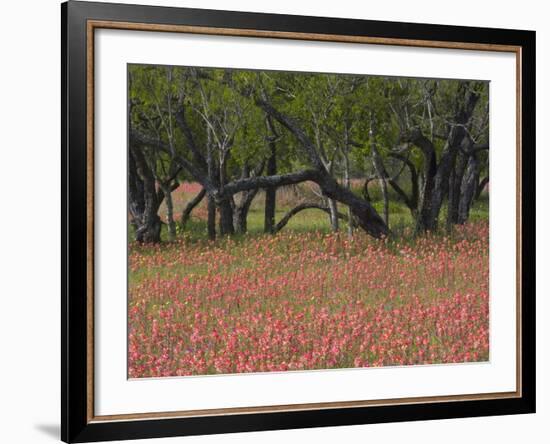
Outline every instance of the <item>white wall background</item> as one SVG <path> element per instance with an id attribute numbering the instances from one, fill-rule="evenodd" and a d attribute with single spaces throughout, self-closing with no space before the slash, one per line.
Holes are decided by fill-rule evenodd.
<path id="1" fill-rule="evenodd" d="M 59 433 L 60 313 L 60 35 L 59 0 L 28 0 L 23 2 L 5 2 L 2 7 L 0 34 L 0 392 L 0 442 L 41 444 L 57 441 Z M 331 442 L 438 443 L 489 442 L 510 443 L 522 440 L 536 443 L 548 441 L 550 415 L 550 346 L 550 323 L 544 321 L 550 306 L 546 297 L 550 289 L 549 257 L 550 233 L 545 229 L 550 213 L 545 203 L 550 176 L 543 168 L 550 161 L 549 136 L 545 131 L 550 113 L 545 105 L 550 99 L 550 27 L 544 2 L 534 0 L 512 1 L 506 0 L 494 1 L 463 0 L 453 3 L 436 0 L 361 2 L 350 0 L 280 0 L 263 3 L 251 0 L 204 0 L 126 1 L 119 2 L 280 13 L 526 29 L 537 30 L 537 203 L 537 289 L 538 413 L 533 415 L 358 426 L 183 438 L 148 441 L 152 443 L 179 442 L 188 444 L 227 443 Z"/>

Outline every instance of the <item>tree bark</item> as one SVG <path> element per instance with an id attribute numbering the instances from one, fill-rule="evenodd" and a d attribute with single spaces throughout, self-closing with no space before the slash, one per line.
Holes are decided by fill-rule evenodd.
<path id="1" fill-rule="evenodd" d="M 128 170 L 129 174 L 128 188 L 129 200 L 129 210 L 131 219 L 130 222 L 134 229 L 134 231 L 137 231 L 145 208 L 144 195 L 144 184 L 137 172 L 137 168 L 132 149 L 129 149 L 129 156 Z"/>
<path id="2" fill-rule="evenodd" d="M 422 232 L 431 229 L 431 207 L 435 176 L 437 172 L 437 159 L 434 146 L 431 140 L 425 137 L 419 128 L 414 128 L 404 136 L 403 141 L 410 143 L 419 148 L 423 156 L 423 167 L 421 173 L 416 175 L 417 189 L 416 191 L 418 200 L 416 218 L 416 232 Z M 414 169 L 409 166 L 411 171 Z"/>
<path id="3" fill-rule="evenodd" d="M 347 190 L 338 184 L 335 179 L 325 172 L 320 174 L 317 183 L 320 187 L 324 195 L 337 201 L 349 206 L 353 217 L 355 217 L 359 226 L 373 237 L 380 238 L 389 234 L 388 228 L 382 219 L 369 203 L 355 195 L 351 190 Z"/>
<path id="4" fill-rule="evenodd" d="M 437 160 L 434 146 L 430 141 L 428 149 L 426 144 L 422 150 L 424 158 L 423 181 L 421 206 L 417 223 L 417 231 L 421 232 L 432 229 L 434 224 L 431 218 L 432 213 L 431 209 L 432 199 L 435 183 L 435 177 L 437 170 Z"/>
<path id="5" fill-rule="evenodd" d="M 331 229 L 334 233 L 339 231 L 339 227 L 338 210 L 336 201 L 333 199 L 328 199 L 329 217 L 330 219 Z"/>
<path id="6" fill-rule="evenodd" d="M 468 159 L 467 155 L 463 153 L 458 153 L 455 166 L 451 171 L 449 179 L 449 191 L 447 217 L 447 228 L 449 231 L 453 224 L 458 224 L 459 216 L 459 203 L 461 199 L 461 188 Z"/>
<path id="7" fill-rule="evenodd" d="M 275 225 L 276 203 L 276 197 L 277 187 L 267 187 L 265 190 L 264 226 L 264 233 L 273 233 Z M 271 136 L 269 143 L 270 153 L 267 163 L 267 168 L 266 175 L 271 176 L 277 174 L 277 160 L 276 143 L 274 139 L 276 135 L 271 117 L 267 116 L 266 123 Z"/>
<path id="8" fill-rule="evenodd" d="M 350 169 L 349 166 L 349 156 L 348 133 L 348 129 L 346 125 L 346 140 L 344 150 L 344 185 L 346 189 L 351 191 Z M 347 211 L 348 222 L 347 225 L 347 232 L 349 237 L 353 237 L 353 231 L 354 227 L 352 214 L 350 209 L 348 206 Z"/>
<path id="9" fill-rule="evenodd" d="M 434 187 L 431 200 L 428 224 L 428 229 L 433 230 L 437 229 L 439 213 L 444 199 L 448 194 L 449 176 L 451 169 L 454 168 L 457 153 L 461 147 L 466 153 L 471 146 L 471 139 L 466 129 L 466 125 L 470 120 L 476 105 L 479 99 L 479 94 L 470 89 L 470 82 L 464 82 L 460 84 L 456 99 L 462 101 L 458 104 L 453 124 L 450 129 L 448 137 L 439 162 L 434 180 Z"/>
<path id="10" fill-rule="evenodd" d="M 480 95 L 471 88 L 470 82 L 462 82 L 456 95 L 457 99 L 453 123 L 449 125 L 449 131 L 445 145 L 441 154 L 439 162 L 437 160 L 433 143 L 425 137 L 418 128 L 412 130 L 410 134 L 406 137 L 407 141 L 412 143 L 420 148 L 424 157 L 424 183 L 421 206 L 417 223 L 417 231 L 436 230 L 438 226 L 438 220 L 441 207 L 444 200 L 449 194 L 449 179 L 451 172 L 455 167 L 456 157 L 459 150 L 466 151 L 470 148 L 471 140 L 467 131 L 466 126 L 471 118 Z M 488 148 L 484 145 L 474 148 L 479 150 Z"/>
<path id="11" fill-rule="evenodd" d="M 233 200 L 233 219 L 234 229 L 236 233 L 243 234 L 247 232 L 247 218 L 252 202 L 259 190 L 259 187 L 248 191 L 241 192 L 239 198 Z M 245 163 L 242 169 L 241 179 L 244 179 L 254 177 L 256 177 L 262 173 L 265 167 L 265 161 L 261 161 L 255 168 L 250 169 L 249 164 Z"/>
<path id="12" fill-rule="evenodd" d="M 463 224 L 468 220 L 471 206 L 475 198 L 476 190 L 479 180 L 479 172 L 480 168 L 479 161 L 476 155 L 474 154 L 469 157 L 468 163 L 461 187 L 461 193 L 458 211 L 457 223 Z"/>
<path id="13" fill-rule="evenodd" d="M 235 233 L 233 222 L 233 207 L 231 204 L 231 200 L 229 197 L 225 197 L 218 202 L 219 216 L 220 214 L 219 221 L 220 235 L 224 236 L 231 235 Z"/>
<path id="14" fill-rule="evenodd" d="M 162 182 L 160 185 L 163 195 L 163 197 L 166 203 L 166 214 L 167 220 L 169 241 L 174 241 L 176 237 L 176 227 L 174 219 L 173 208 L 173 203 L 171 194 L 172 192 L 170 184 Z"/>
<path id="15" fill-rule="evenodd" d="M 381 186 L 383 199 L 383 219 L 385 223 L 385 224 L 389 226 L 389 201 L 388 194 L 387 183 L 385 178 L 380 178 L 379 181 Z"/>
<path id="16" fill-rule="evenodd" d="M 235 206 L 233 215 L 234 223 L 234 228 L 236 233 L 243 234 L 247 232 L 247 218 L 252 202 L 256 195 L 259 189 L 256 189 L 245 192 L 245 193 L 238 205 Z"/>
<path id="17" fill-rule="evenodd" d="M 214 199 L 210 196 L 208 196 L 207 205 L 207 210 L 208 214 L 207 219 L 207 227 L 208 237 L 211 241 L 216 239 L 216 205 Z"/>
<path id="18" fill-rule="evenodd" d="M 207 191 L 208 196 L 207 209 L 208 213 L 207 220 L 207 227 L 208 237 L 211 241 L 216 239 L 216 204 L 213 192 L 215 190 Z M 207 134 L 206 149 L 207 153 L 206 164 L 206 169 L 209 181 L 213 186 L 216 182 L 216 179 L 214 159 L 212 147 L 212 134 L 210 128 L 207 128 Z M 186 138 L 192 141 L 192 134 Z"/>
<path id="19" fill-rule="evenodd" d="M 157 192 L 156 192 L 154 175 L 146 161 L 140 147 L 131 144 L 130 146 L 137 174 L 143 185 L 143 211 L 134 218 L 136 228 L 135 233 L 135 237 L 136 241 L 146 243 L 160 243 L 161 221 L 158 215 L 159 204 Z"/>
<path id="20" fill-rule="evenodd" d="M 449 233 L 454 223 L 456 223 L 458 215 L 458 203 L 459 197 L 456 193 L 456 183 L 460 181 L 458 180 L 456 168 L 453 168 L 450 173 L 449 177 L 448 190 L 447 215 L 447 219 L 446 224 L 447 230 Z"/>

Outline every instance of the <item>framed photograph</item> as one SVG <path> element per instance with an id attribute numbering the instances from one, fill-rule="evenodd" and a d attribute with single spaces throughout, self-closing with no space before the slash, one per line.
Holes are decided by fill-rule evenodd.
<path id="1" fill-rule="evenodd" d="M 535 412 L 535 32 L 526 31 L 68 1 L 62 5 L 62 440 L 81 442 L 527 413 Z"/>

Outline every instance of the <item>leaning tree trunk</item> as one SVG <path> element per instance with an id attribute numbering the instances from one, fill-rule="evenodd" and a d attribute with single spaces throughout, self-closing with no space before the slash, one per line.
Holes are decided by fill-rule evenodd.
<path id="1" fill-rule="evenodd" d="M 358 225 L 373 237 L 380 238 L 389 234 L 389 229 L 383 220 L 369 202 L 357 196 L 350 190 L 344 188 L 331 176 L 326 172 L 320 171 L 317 183 L 320 187 L 324 195 L 339 202 L 349 206 L 350 210 Z"/>
<path id="2" fill-rule="evenodd" d="M 458 218 L 457 222 L 460 224 L 464 224 L 468 220 L 471 206 L 475 198 L 476 190 L 479 180 L 480 167 L 478 157 L 474 154 L 469 157 L 467 169 L 462 182 L 460 199 L 458 211 Z"/>
<path id="3" fill-rule="evenodd" d="M 359 226 L 372 236 L 376 238 L 380 238 L 389 234 L 389 229 L 383 220 L 369 202 L 360 198 L 350 191 L 341 186 L 327 171 L 315 147 L 307 135 L 292 118 L 290 118 L 277 110 L 269 103 L 262 99 L 256 97 L 256 104 L 259 106 L 293 134 L 301 144 L 307 154 L 312 165 L 315 169 L 315 174 L 312 178 L 320 187 L 323 193 L 326 197 L 334 199 L 350 207 L 352 214 L 355 218 Z"/>
<path id="4" fill-rule="evenodd" d="M 180 221 L 181 227 L 184 230 L 186 225 L 190 218 L 192 211 L 198 206 L 205 196 L 207 191 L 203 187 L 200 192 L 192 199 L 188 202 L 182 212 Z"/>

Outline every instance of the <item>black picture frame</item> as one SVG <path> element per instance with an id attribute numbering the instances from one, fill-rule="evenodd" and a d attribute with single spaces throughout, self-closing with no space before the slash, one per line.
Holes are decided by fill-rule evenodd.
<path id="1" fill-rule="evenodd" d="M 299 16 L 70 1 L 61 5 L 62 102 L 62 276 L 62 291 L 61 336 L 62 342 L 61 437 L 64 442 L 83 442 L 300 428 L 528 413 L 535 412 L 535 116 L 535 31 L 526 31 Z M 340 36 L 367 36 L 375 38 L 517 46 L 521 48 L 521 111 L 530 118 L 521 119 L 521 295 L 521 354 L 521 396 L 510 398 L 435 402 L 278 412 L 110 421 L 94 421 L 89 414 L 89 394 L 88 377 L 91 370 L 87 358 L 91 319 L 87 303 L 88 279 L 88 251 L 87 228 L 89 209 L 87 205 L 87 77 L 87 24 L 88 20 L 99 20 L 170 25 L 180 25 Z"/>

